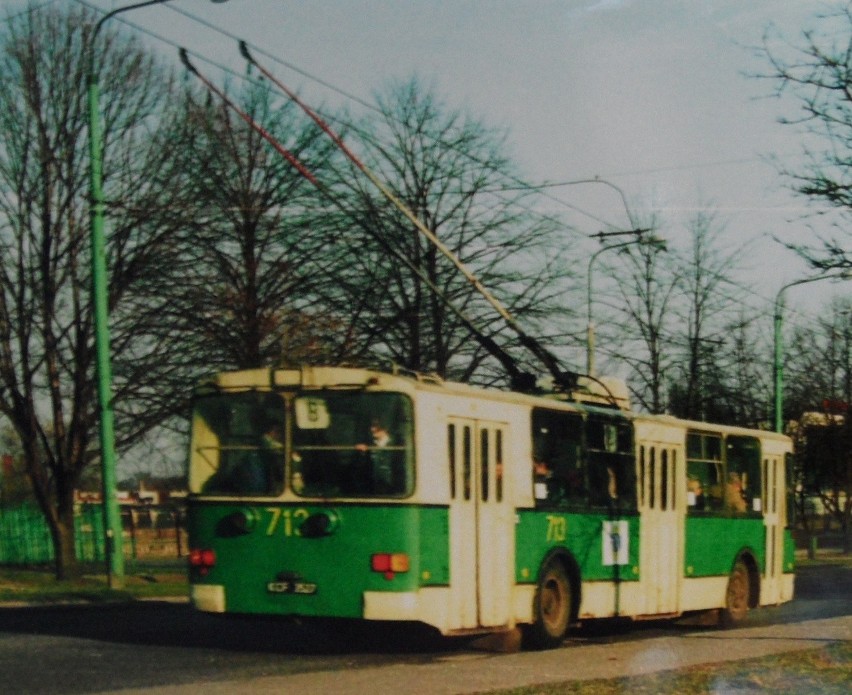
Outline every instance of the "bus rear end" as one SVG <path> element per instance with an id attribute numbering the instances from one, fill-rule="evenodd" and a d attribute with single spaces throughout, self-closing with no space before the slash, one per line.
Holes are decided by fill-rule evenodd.
<path id="1" fill-rule="evenodd" d="M 426 583 L 446 583 L 446 556 L 438 557 L 447 533 L 445 511 L 409 503 L 414 487 L 412 400 L 402 393 L 372 389 L 367 378 L 361 383 L 307 385 L 301 372 L 246 372 L 198 392 L 194 405 L 189 471 L 188 527 L 190 544 L 190 593 L 195 608 L 209 612 L 353 618 L 364 618 L 369 597 L 412 596 Z"/>

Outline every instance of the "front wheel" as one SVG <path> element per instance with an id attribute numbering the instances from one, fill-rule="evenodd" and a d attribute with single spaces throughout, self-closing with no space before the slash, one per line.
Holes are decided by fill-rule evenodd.
<path id="1" fill-rule="evenodd" d="M 743 622 L 747 616 L 751 603 L 751 585 L 748 567 L 742 560 L 737 560 L 730 574 L 726 594 L 725 607 L 721 610 L 720 620 L 722 627 L 732 627 Z"/>
<path id="2" fill-rule="evenodd" d="M 555 648 L 563 642 L 569 626 L 571 611 L 571 591 L 570 582 L 563 566 L 558 560 L 550 560 L 543 569 L 538 584 L 534 604 L 534 622 L 527 631 L 528 642 L 533 648 L 544 649 Z"/>

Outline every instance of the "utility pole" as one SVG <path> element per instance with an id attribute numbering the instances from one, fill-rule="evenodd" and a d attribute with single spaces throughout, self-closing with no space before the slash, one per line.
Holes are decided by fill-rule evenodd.
<path id="1" fill-rule="evenodd" d="M 654 247 L 659 250 L 666 251 L 666 244 L 665 240 L 655 236 L 646 238 L 642 235 L 652 230 L 643 228 L 611 232 L 600 232 L 594 235 L 602 244 L 606 238 L 615 236 L 636 235 L 634 239 L 627 241 L 604 246 L 593 254 L 590 258 L 587 270 L 587 356 L 586 375 L 595 377 L 595 326 L 593 318 L 593 310 L 592 273 L 595 260 L 603 253 L 609 250 L 618 249 L 637 244 L 646 244 Z"/>
<path id="2" fill-rule="evenodd" d="M 163 3 L 168 0 L 146 0 L 114 9 L 103 16 L 96 24 L 89 40 L 86 62 L 87 67 L 90 167 L 91 264 L 98 396 L 100 413 L 100 433 L 104 522 L 106 545 L 105 549 L 109 587 L 120 589 L 124 587 L 124 565 L 122 527 L 116 492 L 116 469 L 114 423 L 112 396 L 112 381 L 108 319 L 108 282 L 104 226 L 105 204 L 102 180 L 103 161 L 98 76 L 95 62 L 97 38 L 104 23 L 119 13 Z M 212 0 L 219 3 L 226 0 Z"/>

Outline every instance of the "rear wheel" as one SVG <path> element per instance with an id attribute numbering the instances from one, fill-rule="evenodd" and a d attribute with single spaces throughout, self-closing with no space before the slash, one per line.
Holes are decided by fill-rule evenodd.
<path id="1" fill-rule="evenodd" d="M 747 616 L 751 602 L 751 585 L 748 567 L 743 560 L 737 560 L 730 574 L 726 594 L 725 606 L 721 612 L 720 619 L 723 627 L 731 627 L 743 622 Z"/>
<path id="2" fill-rule="evenodd" d="M 550 560 L 544 568 L 539 579 L 534 605 L 535 621 L 527 631 L 528 644 L 534 648 L 545 649 L 557 647 L 563 642 L 569 626 L 571 611 L 571 591 L 570 582 L 563 566 L 558 560 Z"/>

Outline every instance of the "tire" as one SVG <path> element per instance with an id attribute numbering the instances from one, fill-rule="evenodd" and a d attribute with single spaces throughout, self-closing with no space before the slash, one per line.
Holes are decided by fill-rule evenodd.
<path id="1" fill-rule="evenodd" d="M 539 579 L 534 602 L 534 622 L 528 629 L 526 634 L 529 647 L 539 649 L 551 649 L 561 645 L 569 628 L 572 606 L 572 595 L 570 582 L 563 566 L 558 560 L 552 559 L 544 567 Z"/>
<path id="2" fill-rule="evenodd" d="M 751 583 L 749 569 L 743 560 L 737 559 L 729 576 L 725 599 L 725 605 L 720 614 L 720 624 L 724 627 L 731 627 L 741 624 L 747 617 L 751 603 Z"/>

